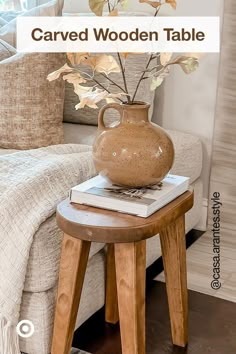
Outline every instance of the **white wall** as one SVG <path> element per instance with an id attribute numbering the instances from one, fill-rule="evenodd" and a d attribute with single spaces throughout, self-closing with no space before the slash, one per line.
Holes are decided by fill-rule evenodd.
<path id="1" fill-rule="evenodd" d="M 206 199 L 208 195 L 209 178 L 211 162 L 212 144 L 215 110 L 217 85 L 219 62 L 219 54 L 207 54 L 200 59 L 200 68 L 194 73 L 190 75 L 185 75 L 180 68 L 173 69 L 171 76 L 166 80 L 165 86 L 158 93 L 156 109 L 153 115 L 157 116 L 153 119 L 166 128 L 178 130 L 190 133 L 200 137 L 203 143 L 204 157 L 202 176 L 204 183 L 204 195 Z M 177 11 L 173 11 L 169 5 L 163 7 L 163 15 L 167 14 L 181 16 L 221 16 L 223 11 L 223 0 L 200 0 L 196 1 L 192 0 L 177 0 Z M 88 0 L 77 1 L 71 0 L 65 0 L 64 12 L 89 12 Z M 137 0 L 130 0 L 129 11 L 141 11 L 153 13 L 153 9 L 148 4 L 142 4 Z"/>
<path id="2" fill-rule="evenodd" d="M 214 122 L 216 98 L 217 78 L 218 72 L 219 56 L 215 54 L 209 54 L 202 58 L 199 70 L 189 76 L 185 76 L 181 70 L 176 68 L 165 84 L 164 89 L 162 108 L 162 113 L 157 122 L 164 127 L 189 133 L 200 137 L 203 144 L 203 165 L 202 176 L 204 183 L 204 197 L 207 198 L 208 194 L 208 189 L 211 161 L 212 145 Z"/>
<path id="3" fill-rule="evenodd" d="M 196 72 L 190 75 L 184 75 L 180 68 L 176 68 L 170 77 L 166 81 L 164 89 L 163 100 L 164 98 L 162 117 L 160 117 L 160 122 L 164 127 L 178 130 L 190 133 L 199 136 L 203 143 L 203 167 L 202 176 L 204 183 L 204 198 L 208 197 L 209 180 L 211 164 L 212 147 L 214 124 L 217 87 L 219 64 L 219 54 L 207 54 L 200 59 L 200 67 Z M 222 16 L 223 10 L 223 0 L 198 0 L 197 2 L 192 0 L 179 0 L 176 15 L 182 16 Z"/>

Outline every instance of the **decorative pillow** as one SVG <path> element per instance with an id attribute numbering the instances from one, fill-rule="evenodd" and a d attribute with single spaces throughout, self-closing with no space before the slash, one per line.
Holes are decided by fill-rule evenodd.
<path id="1" fill-rule="evenodd" d="M 19 16 L 61 16 L 64 2 L 64 0 L 52 0 L 48 2 L 32 9 L 28 11 L 19 13 Z M 16 20 L 15 18 L 9 22 L 4 26 L 3 25 L 0 29 L 0 38 L 15 47 L 16 47 Z"/>
<path id="2" fill-rule="evenodd" d="M 79 101 L 79 97 L 75 94 L 73 89 L 73 85 L 66 83 L 65 99 L 64 108 L 64 122 L 78 123 L 83 124 L 94 125 L 98 125 L 98 112 L 99 110 L 86 107 L 83 109 L 75 110 L 75 106 Z M 136 86 L 141 74 L 145 67 L 148 59 L 148 54 L 144 53 L 144 54 L 130 54 L 126 60 L 126 76 L 128 91 L 132 94 L 134 93 Z M 135 100 L 138 101 L 143 101 L 147 102 L 151 104 L 150 113 L 149 117 L 151 118 L 153 109 L 154 93 L 153 91 L 150 91 L 150 80 L 143 80 L 140 86 L 137 94 Z M 118 119 L 119 115 L 116 111 L 112 110 L 108 110 L 105 115 L 106 120 L 106 124 L 109 125 Z M 121 73 L 114 73 L 110 75 L 111 79 L 124 88 L 123 79 Z M 87 66 L 81 66 L 81 70 L 85 72 L 87 71 Z M 111 91 L 117 92 L 117 88 L 110 86 Z M 100 109 L 104 104 L 104 102 L 97 104 Z M 99 81 L 104 83 L 104 77 Z M 100 77 L 97 75 L 96 80 Z M 113 54 L 117 59 L 116 54 Z"/>
<path id="3" fill-rule="evenodd" d="M 15 54 L 16 54 L 16 52 L 15 48 L 14 48 L 7 43 L 3 41 L 0 38 L 0 63 L 3 60 L 8 58 Z"/>
<path id="4" fill-rule="evenodd" d="M 0 62 L 0 147 L 11 149 L 30 149 L 55 144 L 59 144 L 63 142 L 63 128 L 62 123 L 63 115 L 64 93 L 64 82 L 57 80 L 53 82 L 48 82 L 47 75 L 58 68 L 58 65 L 63 65 L 65 58 L 65 54 L 41 53 L 17 54 Z M 0 47 L 0 51 L 5 50 Z"/>

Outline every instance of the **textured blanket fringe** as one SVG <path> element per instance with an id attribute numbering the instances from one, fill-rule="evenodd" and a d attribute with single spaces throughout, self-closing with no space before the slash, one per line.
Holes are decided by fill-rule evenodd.
<path id="1" fill-rule="evenodd" d="M 6 320 L 5 317 L 0 316 L 0 353 L 3 354 L 21 354 L 19 346 L 19 339 L 18 335 L 16 331 L 16 326 L 14 326 L 11 322 Z"/>

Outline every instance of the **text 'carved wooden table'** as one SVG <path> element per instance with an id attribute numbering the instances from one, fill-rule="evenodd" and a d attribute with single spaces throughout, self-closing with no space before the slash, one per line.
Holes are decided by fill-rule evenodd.
<path id="1" fill-rule="evenodd" d="M 146 263 L 146 239 L 160 233 L 160 237 L 165 274 L 173 343 L 180 346 L 186 346 L 188 338 L 188 309 L 186 263 L 185 232 L 185 213 L 193 206 L 193 193 L 188 191 L 148 218 L 142 218 L 120 213 L 71 203 L 67 200 L 59 205 L 57 211 L 57 221 L 64 234 L 61 257 L 57 301 L 55 315 L 52 349 L 52 354 L 69 354 L 71 347 L 74 330 L 88 258 L 91 242 L 103 242 L 108 244 L 107 263 L 106 302 L 106 321 L 112 323 L 120 322 L 122 349 L 122 354 L 145 354 L 145 285 Z"/>

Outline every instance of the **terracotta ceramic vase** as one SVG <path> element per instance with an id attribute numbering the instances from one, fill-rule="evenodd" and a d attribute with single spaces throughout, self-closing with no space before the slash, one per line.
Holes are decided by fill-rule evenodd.
<path id="1" fill-rule="evenodd" d="M 98 134 L 95 142 L 93 146 L 93 158 L 97 171 L 115 184 L 132 187 L 141 187 L 158 183 L 164 178 L 171 168 L 174 160 L 174 149 L 172 141 L 166 132 L 160 127 L 149 122 L 148 115 L 148 111 L 151 105 L 140 102 L 137 102 L 133 105 L 113 103 L 104 106 L 100 111 L 98 119 Z M 105 111 L 109 108 L 116 109 L 120 114 L 120 123 L 113 127 L 106 127 L 103 120 Z"/>

